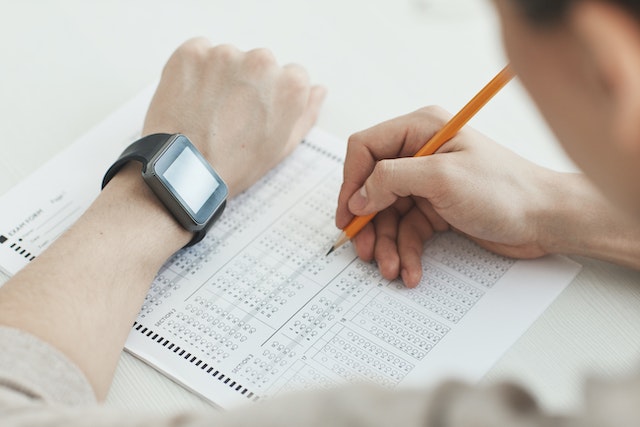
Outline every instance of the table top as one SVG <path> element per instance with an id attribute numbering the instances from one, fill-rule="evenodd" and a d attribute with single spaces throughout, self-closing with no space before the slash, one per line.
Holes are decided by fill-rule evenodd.
<path id="1" fill-rule="evenodd" d="M 313 81 L 325 85 L 330 91 L 317 125 L 341 137 L 426 105 L 437 104 L 455 112 L 505 64 L 495 16 L 488 3 L 475 0 L 325 0 L 320 3 L 295 0 L 195 0 L 157 2 L 153 0 L 96 2 L 62 0 L 55 2 L 4 2 L 3 24 L 0 28 L 0 119 L 4 139 L 0 144 L 0 194 L 5 192 L 157 78 L 168 56 L 184 39 L 202 34 L 216 43 L 231 43 L 243 49 L 269 47 L 281 63 L 295 62 L 306 66 Z M 575 257 L 585 267 L 565 291 L 483 378 L 484 384 L 511 378 L 529 388 L 548 409 L 566 411 L 580 405 L 582 386 L 587 375 L 610 376 L 634 370 L 637 358 L 634 334 L 640 327 L 640 273 L 599 261 Z M 527 158 L 556 170 L 574 170 L 516 79 L 471 121 L 471 125 Z M 142 408 L 161 413 L 209 405 L 129 354 L 123 353 L 106 405 L 134 411 Z"/>

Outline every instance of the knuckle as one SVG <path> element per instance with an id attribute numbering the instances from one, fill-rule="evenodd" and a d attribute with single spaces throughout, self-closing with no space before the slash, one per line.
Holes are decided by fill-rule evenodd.
<path id="1" fill-rule="evenodd" d="M 274 66 L 276 64 L 276 60 L 273 54 L 269 49 L 263 48 L 258 48 L 248 51 L 246 54 L 246 62 L 258 68 L 262 68 Z"/>
<path id="2" fill-rule="evenodd" d="M 358 132 L 353 134 L 348 138 L 347 145 L 348 149 L 352 151 L 358 149 L 362 147 L 364 143 L 364 139 L 362 136 L 362 132 Z"/>
<path id="3" fill-rule="evenodd" d="M 440 200 L 446 197 L 454 191 L 459 184 L 460 178 L 464 172 L 460 170 L 456 163 L 445 158 L 446 156 L 433 155 L 429 160 L 428 165 L 430 170 L 429 179 L 433 199 Z"/>
<path id="4" fill-rule="evenodd" d="M 238 48 L 233 45 L 229 44 L 221 44 L 209 49 L 208 52 L 208 60 L 215 62 L 228 62 L 233 60 L 239 56 L 240 52 Z"/>
<path id="5" fill-rule="evenodd" d="M 191 64 L 197 63 L 209 47 L 210 43 L 205 37 L 196 37 L 188 40 L 181 44 L 173 53 L 163 68 L 163 76 L 175 72 L 180 72 L 190 68 Z"/>
<path id="6" fill-rule="evenodd" d="M 346 159 L 345 168 L 347 163 L 353 159 L 361 159 L 363 155 L 363 150 L 366 150 L 363 137 L 361 132 L 353 134 L 349 137 L 347 142 Z"/>
<path id="7" fill-rule="evenodd" d="M 202 56 L 205 51 L 210 48 L 211 44 L 207 38 L 203 37 L 196 37 L 190 39 L 185 42 L 177 49 L 176 53 L 180 56 L 186 58 L 196 58 Z"/>
<path id="8" fill-rule="evenodd" d="M 289 65 L 283 68 L 283 75 L 287 86 L 293 90 L 298 91 L 304 91 L 308 89 L 310 84 L 309 76 L 307 72 L 303 67 L 296 65 Z"/>
<path id="9" fill-rule="evenodd" d="M 427 106 L 422 108 L 418 110 L 419 115 L 423 117 L 431 120 L 435 120 L 443 124 L 447 122 L 450 119 L 451 115 L 450 113 L 440 106 L 434 105 L 430 105 L 432 106 Z"/>
<path id="10" fill-rule="evenodd" d="M 392 180 L 395 173 L 395 166 L 396 162 L 384 159 L 377 162 L 373 172 L 371 176 L 372 182 L 377 188 L 385 188 L 385 183 L 390 180 Z"/>

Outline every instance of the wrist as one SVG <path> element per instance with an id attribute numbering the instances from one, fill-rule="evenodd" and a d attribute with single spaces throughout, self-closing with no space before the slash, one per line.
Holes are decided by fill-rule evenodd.
<path id="1" fill-rule="evenodd" d="M 127 236 L 127 240 L 135 239 L 142 245 L 153 246 L 160 245 L 165 250 L 145 252 L 150 255 L 160 252 L 164 257 L 163 262 L 173 253 L 186 245 L 194 235 L 181 226 L 144 181 L 141 175 L 141 166 L 136 162 L 130 162 L 120 170 L 103 190 L 98 200 L 99 207 L 92 206 L 95 210 L 102 209 L 102 220 L 119 230 L 122 236 Z"/>
<path id="2" fill-rule="evenodd" d="M 535 212 L 538 243 L 543 250 L 548 253 L 563 254 L 573 253 L 574 247 L 578 246 L 577 240 L 580 236 L 576 232 L 575 227 L 578 220 L 575 216 L 578 209 L 575 199 L 581 199 L 576 196 L 574 185 L 578 184 L 572 174 L 565 174 L 553 171 L 549 171 L 539 190 L 542 196 L 538 201 Z"/>
<path id="3" fill-rule="evenodd" d="M 538 226 L 541 246 L 549 253 L 578 255 L 596 258 L 634 267 L 640 266 L 640 233 L 637 221 L 616 209 L 584 175 L 554 172 L 549 186 L 551 190 L 547 192 L 547 201 L 540 211 Z"/>
<path id="4" fill-rule="evenodd" d="M 193 143 L 183 134 L 156 133 L 144 136 L 128 146 L 106 172 L 102 184 L 103 189 L 124 167 L 132 162 L 142 164 L 141 179 L 166 209 L 181 226 L 194 234 L 188 246 L 194 245 L 202 240 L 224 210 L 228 193 L 228 186 Z"/>
<path id="5" fill-rule="evenodd" d="M 17 274 L 2 289 L 0 323 L 24 330 L 48 342 L 68 356 L 87 376 L 100 399 L 105 397 L 124 342 L 138 313 L 155 275 L 167 259 L 193 237 L 176 222 L 142 180 L 140 165 L 133 162 L 124 166 L 75 224 L 59 237 L 52 245 Z"/>

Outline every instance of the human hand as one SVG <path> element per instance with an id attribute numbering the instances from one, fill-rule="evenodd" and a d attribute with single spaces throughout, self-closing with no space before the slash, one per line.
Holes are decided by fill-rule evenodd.
<path id="1" fill-rule="evenodd" d="M 292 151 L 314 124 L 326 92 L 324 88 L 310 85 L 308 75 L 302 67 L 291 64 L 279 67 L 269 50 L 261 49 L 243 52 L 232 46 L 224 45 L 214 47 L 205 38 L 196 38 L 186 42 L 176 50 L 167 63 L 145 119 L 143 134 L 162 132 L 169 133 L 184 133 L 198 147 L 227 184 L 231 195 L 240 193 L 256 181 Z"/>
<path id="2" fill-rule="evenodd" d="M 558 174 L 529 162 L 468 127 L 447 143 L 433 156 L 411 158 L 451 117 L 441 109 L 429 107 L 383 123 L 351 136 L 344 167 L 344 180 L 339 196 L 335 225 L 343 229 L 354 216 L 380 212 L 353 240 L 358 256 L 367 261 L 375 259 L 383 276 L 392 280 L 400 275 L 407 286 L 415 287 L 422 277 L 421 258 L 424 243 L 436 232 L 452 229 L 467 235 L 485 248 L 506 256 L 521 258 L 535 258 L 548 252 L 539 242 L 540 219 L 549 208 Z"/>

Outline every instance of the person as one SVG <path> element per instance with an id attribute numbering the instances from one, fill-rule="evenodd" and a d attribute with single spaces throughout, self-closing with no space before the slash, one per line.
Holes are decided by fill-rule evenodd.
<path id="1" fill-rule="evenodd" d="M 563 145 L 587 175 L 560 174 L 529 163 L 467 127 L 431 158 L 406 158 L 444 123 L 448 114 L 432 107 L 383 123 L 350 138 L 336 217 L 337 226 L 344 226 L 352 216 L 381 210 L 375 221 L 355 239 L 357 254 L 364 259 L 375 259 L 386 278 L 401 276 L 409 287 L 419 281 L 419 255 L 424 241 L 439 230 L 452 229 L 503 255 L 529 258 L 551 253 L 578 253 L 638 267 L 638 214 L 640 210 L 640 126 L 635 119 L 640 109 L 640 2 L 626 0 L 495 0 L 502 25 L 506 49 L 515 70 Z M 623 382 L 591 386 L 584 412 L 562 417 L 543 412 L 525 390 L 512 384 L 497 384 L 484 389 L 451 382 L 433 389 L 387 391 L 366 385 L 292 395 L 228 412 L 181 413 L 167 418 L 145 414 L 124 415 L 95 405 L 107 392 L 125 338 L 152 278 L 163 261 L 190 239 L 140 181 L 139 170 L 131 164 L 117 174 L 77 223 L 42 255 L 0 288 L 0 409 L 3 425 L 128 426 L 348 425 L 505 426 L 620 426 L 640 423 L 640 377 L 630 376 Z M 277 67 L 267 51 L 240 52 L 228 46 L 214 47 L 199 38 L 186 43 L 169 59 L 145 120 L 144 133 L 181 131 L 191 138 L 229 184 L 232 195 L 244 189 L 291 150 L 314 122 L 325 90 L 311 85 L 302 69 L 296 66 Z M 100 336 L 84 332 L 102 330 Z"/>
<path id="2" fill-rule="evenodd" d="M 436 232 L 452 228 L 466 235 L 487 249 L 509 257 L 534 258 L 550 253 L 573 254 L 598 258 L 640 269 L 640 127 L 636 118 L 640 115 L 640 82 L 633 67 L 640 58 L 640 53 L 634 37 L 640 30 L 635 14 L 640 8 L 639 1 L 495 0 L 501 21 L 505 45 L 512 67 L 567 152 L 586 175 L 561 173 L 545 169 L 517 156 L 470 128 L 466 128 L 431 157 L 410 158 L 450 117 L 447 112 L 431 107 L 391 120 L 356 134 L 350 138 L 336 217 L 337 227 L 344 228 L 353 216 L 381 211 L 353 241 L 360 257 L 366 260 L 376 259 L 382 275 L 390 279 L 400 276 L 408 286 L 415 286 L 421 278 L 420 258 L 424 242 Z"/>

